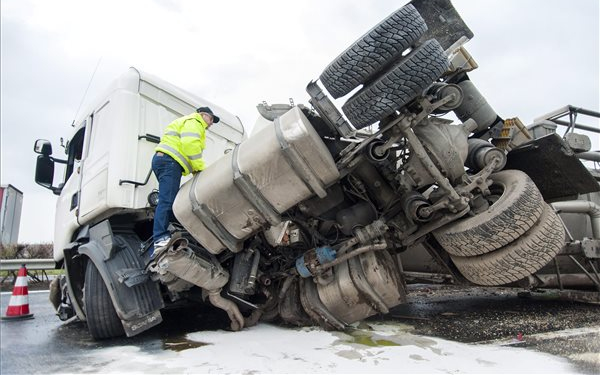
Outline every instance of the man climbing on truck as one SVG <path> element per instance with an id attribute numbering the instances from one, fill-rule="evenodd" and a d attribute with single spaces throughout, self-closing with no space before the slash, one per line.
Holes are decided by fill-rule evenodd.
<path id="1" fill-rule="evenodd" d="M 155 254 L 167 246 L 171 238 L 168 228 L 169 222 L 173 214 L 172 205 L 179 189 L 182 176 L 202 171 L 205 167 L 205 163 L 202 157 L 206 136 L 205 132 L 211 125 L 220 121 L 219 117 L 215 115 L 209 107 L 199 107 L 196 112 L 179 118 L 170 123 L 165 130 L 159 144 L 155 149 L 156 152 L 152 160 L 152 169 L 159 183 L 158 203 L 155 210 L 153 229 L 153 238 L 154 244 L 150 254 L 150 259 L 154 258 Z"/>

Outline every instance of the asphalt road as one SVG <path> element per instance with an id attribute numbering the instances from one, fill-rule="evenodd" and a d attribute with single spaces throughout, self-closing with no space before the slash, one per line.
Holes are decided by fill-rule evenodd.
<path id="1" fill-rule="evenodd" d="M 408 303 L 394 308 L 388 316 L 370 319 L 390 319 L 412 325 L 418 334 L 443 338 L 460 342 L 479 344 L 494 343 L 505 346 L 528 348 L 564 357 L 575 363 L 582 373 L 600 374 L 600 305 L 566 301 L 551 297 L 552 293 L 541 293 L 526 297 L 519 296 L 520 289 L 508 288 L 463 287 L 440 285 L 409 285 Z M 519 372 L 517 363 L 514 372 Z"/>
<path id="2" fill-rule="evenodd" d="M 89 335 L 85 324 L 76 320 L 62 323 L 56 315 L 48 299 L 49 293 L 45 291 L 29 291 L 30 312 L 34 314 L 33 319 L 21 320 L 1 321 L 0 338 L 0 374 L 65 373 L 77 373 L 89 370 L 89 353 L 95 349 L 124 346 L 136 346 L 146 351 L 153 352 L 164 350 L 183 350 L 194 346 L 193 341 L 186 345 L 185 334 L 214 327 L 212 323 L 219 324 L 226 328 L 226 320 L 193 319 L 190 311 L 175 314 L 167 312 L 163 314 L 164 321 L 160 326 L 134 337 L 100 341 L 93 341 Z M 6 311 L 11 294 L 3 292 L 0 296 L 2 316 Z M 86 358 L 85 363 L 81 358 Z M 182 321 L 188 322 L 182 325 Z"/>
<path id="3" fill-rule="evenodd" d="M 600 373 L 600 306 L 541 299 L 519 298 L 515 290 L 474 288 L 465 289 L 442 286 L 412 286 L 408 304 L 395 308 L 389 315 L 372 317 L 367 322 L 396 322 L 413 326 L 412 333 L 469 343 L 486 343 L 493 342 L 505 346 L 524 347 L 564 357 L 571 361 L 581 373 Z M 78 322 L 62 323 L 54 314 L 46 292 L 30 291 L 29 304 L 35 319 L 20 321 L 2 321 L 0 328 L 1 374 L 57 373 L 90 372 L 90 355 L 95 349 L 127 347 L 134 347 L 151 354 L 167 350 L 178 351 L 194 348 L 201 344 L 186 339 L 187 334 L 205 329 L 226 328 L 228 322 L 218 317 L 211 320 L 189 311 L 179 311 L 175 314 L 165 313 L 163 324 L 136 337 L 96 342 L 88 336 L 85 324 Z M 6 310 L 10 294 L 3 293 L 0 298 L 3 315 Z M 519 373 L 519 366 L 515 364 L 515 372 Z"/>

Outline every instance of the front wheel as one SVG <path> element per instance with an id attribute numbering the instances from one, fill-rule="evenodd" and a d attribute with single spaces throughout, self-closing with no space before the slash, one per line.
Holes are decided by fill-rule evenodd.
<path id="1" fill-rule="evenodd" d="M 91 334 L 94 339 L 103 339 L 117 337 L 124 335 L 124 329 L 121 322 L 116 312 L 106 285 L 98 270 L 91 260 L 88 260 L 85 276 L 84 295 L 84 305 L 88 328 Z"/>

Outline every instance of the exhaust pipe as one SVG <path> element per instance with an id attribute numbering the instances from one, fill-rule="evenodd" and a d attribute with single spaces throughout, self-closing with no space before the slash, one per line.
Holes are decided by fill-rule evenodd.
<path id="1" fill-rule="evenodd" d="M 228 315 L 231 321 L 231 329 L 235 331 L 242 329 L 244 326 L 244 318 L 235 303 L 224 298 L 220 294 L 222 287 L 226 285 L 229 280 L 229 274 L 218 262 L 212 255 L 206 258 L 196 255 L 188 246 L 188 241 L 182 238 L 174 242 L 170 248 L 159 256 L 155 266 L 151 270 L 164 277 L 170 274 L 197 286 L 207 291 L 209 296 L 209 300 L 214 306 L 224 310 Z"/>
<path id="2" fill-rule="evenodd" d="M 592 234 L 595 239 L 600 239 L 600 205 L 589 201 L 575 200 L 573 201 L 566 201 L 556 202 L 551 204 L 556 211 L 566 213 L 580 213 L 587 214 L 590 218 L 592 230 Z"/>
<path id="3" fill-rule="evenodd" d="M 180 239 L 175 241 L 171 247 L 166 251 L 159 255 L 154 271 L 162 275 L 168 272 L 188 282 L 207 290 L 214 290 L 222 288 L 229 281 L 229 275 L 214 258 L 206 258 L 198 256 L 188 247 L 188 241 L 185 239 Z"/>
<path id="4" fill-rule="evenodd" d="M 237 306 L 231 301 L 224 298 L 220 295 L 221 289 L 216 290 L 209 290 L 209 300 L 214 306 L 226 311 L 231 321 L 230 328 L 234 331 L 238 331 L 244 328 L 245 322 L 244 318 Z"/>

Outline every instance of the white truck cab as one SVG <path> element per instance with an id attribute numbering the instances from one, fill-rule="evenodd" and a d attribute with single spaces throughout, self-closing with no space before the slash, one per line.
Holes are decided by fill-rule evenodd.
<path id="1" fill-rule="evenodd" d="M 74 131 L 67 144 L 66 150 L 67 156 L 66 165 L 64 178 L 57 187 L 52 187 L 53 181 L 36 181 L 44 186 L 51 187 L 59 197 L 56 209 L 54 241 L 54 259 L 58 262 L 64 258 L 63 250 L 72 240 L 78 229 L 85 225 L 92 225 L 119 212 L 136 213 L 146 215 L 149 206 L 148 197 L 157 187 L 158 183 L 151 171 L 151 159 L 164 128 L 176 118 L 193 112 L 198 106 L 209 106 L 222 120 L 207 131 L 205 157 L 208 166 L 225 153 L 230 151 L 246 137 L 244 129 L 239 118 L 219 106 L 200 98 L 154 76 L 130 68 L 127 72 L 114 81 L 105 92 L 82 117 L 77 119 Z M 39 176 L 51 176 L 49 163 L 37 172 Z"/>
<path id="2" fill-rule="evenodd" d="M 164 129 L 174 119 L 194 112 L 197 107 L 209 106 L 222 120 L 206 131 L 206 146 L 203 156 L 208 166 L 232 149 L 247 137 L 240 119 L 225 109 L 149 74 L 131 68 L 110 85 L 106 91 L 74 124 L 74 130 L 65 147 L 67 158 L 63 161 L 52 156 L 52 145 L 46 140 L 37 140 L 33 149 L 38 154 L 35 181 L 59 196 L 56 208 L 54 240 L 54 256 L 57 266 L 65 269 L 65 276 L 52 287 L 51 299 L 61 319 L 65 320 L 74 315 L 87 323 L 93 337 L 102 338 L 125 334 L 131 337 L 161 322 L 160 309 L 165 306 L 158 284 L 139 271 L 144 268 L 145 244 L 152 242 L 152 219 L 157 197 L 158 183 L 151 169 L 151 160 Z M 55 167 L 56 163 L 65 165 L 63 179 L 55 184 Z M 102 311 L 108 305 L 115 306 L 108 319 Z"/>

